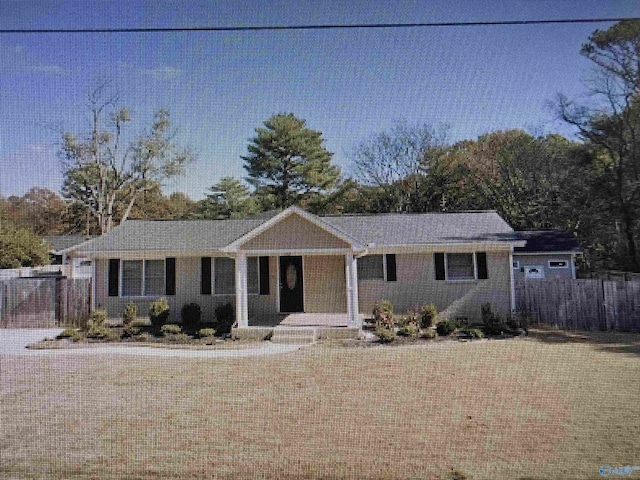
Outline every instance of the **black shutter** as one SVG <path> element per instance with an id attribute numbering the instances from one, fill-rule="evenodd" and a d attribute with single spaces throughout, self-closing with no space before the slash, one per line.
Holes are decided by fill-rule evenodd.
<path id="1" fill-rule="evenodd" d="M 269 256 L 260 256 L 259 259 L 259 295 L 269 295 Z"/>
<path id="2" fill-rule="evenodd" d="M 201 295 L 212 295 L 212 257 L 201 257 Z"/>
<path id="3" fill-rule="evenodd" d="M 396 254 L 386 254 L 386 272 L 387 276 L 386 281 L 397 281 L 396 264 Z"/>
<path id="4" fill-rule="evenodd" d="M 119 259 L 109 259 L 108 270 L 108 296 L 113 297 L 117 297 L 119 294 L 119 269 L 120 263 Z"/>
<path id="5" fill-rule="evenodd" d="M 175 273 L 176 259 L 174 258 L 165 258 L 165 294 L 168 296 L 174 296 L 176 293 L 176 271 Z"/>
<path id="6" fill-rule="evenodd" d="M 435 272 L 436 280 L 445 280 L 445 266 L 444 253 L 434 253 Z"/>
<path id="7" fill-rule="evenodd" d="M 476 252 L 476 259 L 478 279 L 488 279 L 487 257 L 485 252 Z"/>

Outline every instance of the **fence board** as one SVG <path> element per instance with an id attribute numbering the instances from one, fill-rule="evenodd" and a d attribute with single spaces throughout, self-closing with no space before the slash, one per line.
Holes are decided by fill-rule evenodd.
<path id="1" fill-rule="evenodd" d="M 634 281 L 626 282 L 595 279 L 549 279 L 545 280 L 523 280 L 516 285 L 516 303 L 518 311 L 529 313 L 535 321 L 548 324 L 557 325 L 562 328 L 596 330 L 600 329 L 633 330 L 640 331 L 640 282 Z"/>
<path id="2" fill-rule="evenodd" d="M 85 325 L 90 311 L 90 279 L 48 278 L 15 278 L 0 281 L 0 328 L 22 328 L 26 327 L 41 328 L 69 325 L 81 327 Z"/>

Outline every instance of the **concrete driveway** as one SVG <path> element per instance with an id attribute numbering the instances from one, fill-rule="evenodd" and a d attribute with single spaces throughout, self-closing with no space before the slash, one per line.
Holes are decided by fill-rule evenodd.
<path id="1" fill-rule="evenodd" d="M 248 346 L 244 348 L 220 350 L 210 349 L 195 350 L 113 345 L 95 346 L 84 348 L 39 350 L 30 350 L 25 347 L 30 344 L 48 338 L 53 338 L 60 333 L 63 329 L 0 329 L 0 355 L 52 356 L 57 355 L 126 355 L 162 357 L 197 358 L 231 358 L 252 357 L 266 355 L 288 353 L 300 349 L 302 345 L 274 344 L 267 342 L 263 342 Z"/>

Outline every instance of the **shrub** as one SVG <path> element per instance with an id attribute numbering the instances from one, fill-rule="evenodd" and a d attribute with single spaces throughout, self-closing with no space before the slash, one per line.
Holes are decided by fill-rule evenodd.
<path id="1" fill-rule="evenodd" d="M 400 328 L 398 332 L 399 335 L 407 336 L 412 337 L 417 337 L 420 331 L 418 325 L 415 323 L 407 323 L 407 324 Z"/>
<path id="2" fill-rule="evenodd" d="M 107 318 L 107 311 L 103 309 L 97 309 L 92 311 L 88 320 L 86 338 L 105 339 L 113 338 L 114 334 L 106 324 Z"/>
<path id="3" fill-rule="evenodd" d="M 179 334 L 172 334 L 167 337 L 168 342 L 173 343 L 177 343 L 182 344 L 189 343 L 192 341 L 192 337 L 186 334 L 182 333 L 177 333 Z"/>
<path id="4" fill-rule="evenodd" d="M 122 332 L 122 337 L 125 338 L 129 338 L 134 337 L 140 334 L 141 330 L 138 326 L 131 325 L 129 324 L 130 325 L 125 325 Z"/>
<path id="5" fill-rule="evenodd" d="M 182 329 L 180 325 L 172 324 L 166 324 L 161 327 L 161 332 L 166 336 L 178 334 L 182 333 Z"/>
<path id="6" fill-rule="evenodd" d="M 454 332 L 456 329 L 455 323 L 449 320 L 445 320 L 438 322 L 436 325 L 436 330 L 438 335 L 443 336 L 447 336 Z"/>
<path id="7" fill-rule="evenodd" d="M 211 337 L 215 336 L 216 332 L 216 330 L 212 328 L 203 328 L 198 331 L 198 337 L 202 338 Z"/>
<path id="8" fill-rule="evenodd" d="M 229 303 L 217 306 L 214 311 L 215 315 L 215 329 L 218 334 L 226 334 L 230 333 L 232 327 L 235 322 L 235 318 L 233 306 Z"/>
<path id="9" fill-rule="evenodd" d="M 435 330 L 429 328 L 422 331 L 421 336 L 423 338 L 428 339 L 432 339 L 437 337 L 437 334 Z"/>
<path id="10" fill-rule="evenodd" d="M 168 302 L 166 298 L 163 297 L 153 302 L 150 305 L 149 315 L 152 325 L 158 327 L 163 325 L 168 319 L 170 310 Z"/>
<path id="11" fill-rule="evenodd" d="M 97 309 L 92 311 L 89 317 L 88 322 L 93 324 L 97 326 L 105 325 L 108 317 L 107 311 L 104 309 Z"/>
<path id="12" fill-rule="evenodd" d="M 181 319 L 184 325 L 190 328 L 194 328 L 200 323 L 202 314 L 201 307 L 196 303 L 190 303 L 184 305 L 181 310 Z"/>
<path id="13" fill-rule="evenodd" d="M 482 331 L 478 328 L 469 328 L 465 330 L 466 334 L 475 339 L 480 339 L 484 337 L 484 335 Z"/>
<path id="14" fill-rule="evenodd" d="M 427 328 L 433 326 L 438 315 L 438 312 L 436 306 L 432 304 L 428 304 L 421 307 L 420 317 L 421 321 L 421 328 Z"/>
<path id="15" fill-rule="evenodd" d="M 482 304 L 481 309 L 481 314 L 483 325 L 484 330 L 486 334 L 491 335 L 499 335 L 508 330 L 507 326 L 498 315 L 493 313 L 491 305 L 489 302 Z"/>
<path id="16" fill-rule="evenodd" d="M 83 336 L 78 330 L 74 328 L 68 327 L 63 330 L 56 338 L 58 339 L 62 339 L 67 338 L 74 342 L 78 342 L 78 341 L 82 340 Z"/>
<path id="17" fill-rule="evenodd" d="M 391 329 L 395 328 L 395 322 L 393 316 L 393 306 L 391 302 L 387 300 L 382 300 L 384 301 L 379 301 L 374 304 L 373 315 L 376 326 L 380 324 L 384 326 L 384 328 Z"/>
<path id="18" fill-rule="evenodd" d="M 380 342 L 384 343 L 388 343 L 394 341 L 396 337 L 396 333 L 394 329 L 388 328 L 382 324 L 378 324 L 375 330 L 375 334 L 379 339 Z"/>
<path id="19" fill-rule="evenodd" d="M 137 317 L 137 305 L 133 302 L 129 302 L 126 306 L 123 313 L 123 325 L 128 326 L 133 324 Z"/>

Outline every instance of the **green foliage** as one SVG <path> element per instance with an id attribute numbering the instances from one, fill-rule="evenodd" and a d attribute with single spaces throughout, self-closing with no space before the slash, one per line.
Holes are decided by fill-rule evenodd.
<path id="1" fill-rule="evenodd" d="M 163 325 L 167 320 L 169 316 L 170 312 L 170 308 L 168 302 L 166 298 L 163 297 L 150 303 L 149 315 L 152 325 L 158 327 Z"/>
<path id="2" fill-rule="evenodd" d="M 483 331 L 478 328 L 467 328 L 464 332 L 472 338 L 476 339 L 480 339 L 484 337 Z"/>
<path id="3" fill-rule="evenodd" d="M 417 324 L 418 323 L 409 322 L 402 326 L 398 329 L 398 335 L 413 337 L 417 337 L 420 332 L 420 330 Z"/>
<path id="4" fill-rule="evenodd" d="M 332 154 L 323 145 L 322 132 L 312 130 L 306 127 L 306 122 L 290 114 L 278 114 L 266 120 L 263 127 L 256 128 L 256 135 L 248 146 L 248 154 L 242 157 L 245 163 L 249 183 L 255 187 L 257 196 L 269 203 L 272 208 L 283 208 L 322 196 L 333 190 L 337 184 L 340 173 L 339 168 L 331 163 Z"/>
<path id="5" fill-rule="evenodd" d="M 174 324 L 166 324 L 161 327 L 161 332 L 166 336 L 178 334 L 182 333 L 182 328 L 180 325 Z"/>
<path id="6" fill-rule="evenodd" d="M 42 239 L 26 228 L 8 226 L 3 224 L 0 228 L 0 268 L 12 268 L 29 267 L 41 265 L 45 265 L 49 263 L 49 249 Z"/>
<path id="7" fill-rule="evenodd" d="M 439 336 L 448 336 L 456 330 L 456 326 L 454 322 L 450 320 L 444 320 L 436 323 L 436 331 Z"/>
<path id="8" fill-rule="evenodd" d="M 110 328 L 106 323 L 108 318 L 107 311 L 103 309 L 95 309 L 91 314 L 87 324 L 87 330 L 86 337 L 88 338 L 108 340 L 117 340 L 120 336 Z"/>
<path id="9" fill-rule="evenodd" d="M 68 327 L 63 330 L 56 338 L 58 339 L 62 339 L 67 338 L 73 341 L 73 342 L 77 342 L 83 339 L 83 335 L 76 328 Z"/>
<path id="10" fill-rule="evenodd" d="M 137 305 L 133 302 L 129 302 L 126 306 L 124 310 L 123 317 L 123 324 L 130 327 L 137 318 Z"/>
<path id="11" fill-rule="evenodd" d="M 379 339 L 380 343 L 389 343 L 395 340 L 397 335 L 394 329 L 385 327 L 383 324 L 377 324 L 375 330 L 375 334 Z"/>
<path id="12" fill-rule="evenodd" d="M 484 332 L 488 335 L 500 335 L 510 330 L 503 320 L 498 315 L 493 312 L 491 304 L 487 302 L 481 305 L 481 314 L 483 325 Z"/>
<path id="13" fill-rule="evenodd" d="M 223 177 L 220 181 L 209 189 L 211 193 L 207 193 L 206 198 L 199 203 L 199 217 L 207 219 L 227 219 L 242 218 L 259 212 L 259 206 L 255 199 L 250 194 L 249 189 L 238 180 L 231 177 Z"/>
<path id="14" fill-rule="evenodd" d="M 203 328 L 198 331 L 198 337 L 201 338 L 214 337 L 216 333 L 216 330 L 212 328 Z"/>
<path id="15" fill-rule="evenodd" d="M 214 311 L 215 315 L 215 329 L 217 333 L 222 335 L 230 333 L 232 327 L 235 322 L 235 316 L 233 307 L 230 302 L 225 304 L 217 306 Z"/>
<path id="16" fill-rule="evenodd" d="M 89 317 L 88 322 L 90 322 L 94 325 L 99 326 L 103 326 L 107 323 L 108 315 L 106 309 L 96 309 L 91 312 Z"/>
<path id="17" fill-rule="evenodd" d="M 169 343 L 183 344 L 187 344 L 192 342 L 192 337 L 186 334 L 182 333 L 179 333 L 175 334 L 169 334 L 166 338 Z"/>
<path id="18" fill-rule="evenodd" d="M 138 336 L 141 332 L 141 331 L 140 327 L 129 324 L 124 326 L 122 333 L 123 338 L 130 338 Z"/>
<path id="19" fill-rule="evenodd" d="M 430 328 L 422 330 L 420 337 L 427 339 L 433 339 L 437 337 L 437 332 L 434 330 Z"/>
<path id="20" fill-rule="evenodd" d="M 438 311 L 435 305 L 432 304 L 422 305 L 420 313 L 421 314 L 420 319 L 422 328 L 426 328 L 430 327 L 434 324 L 436 319 L 438 315 Z"/>
<path id="21" fill-rule="evenodd" d="M 202 314 L 201 307 L 196 303 L 190 303 L 184 305 L 181 310 L 181 319 L 186 328 L 194 328 L 200 323 Z"/>
<path id="22" fill-rule="evenodd" d="M 372 311 L 374 322 L 377 326 L 379 324 L 388 329 L 392 329 L 396 327 L 395 320 L 393 314 L 393 304 L 387 300 L 382 300 L 384 301 L 379 301 L 374 304 L 373 313 Z"/>

